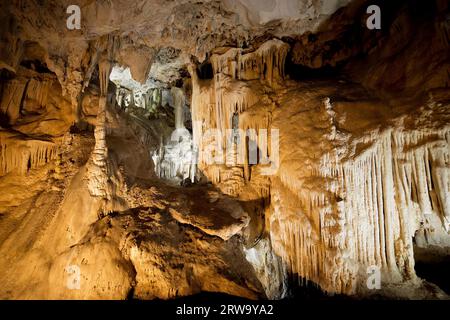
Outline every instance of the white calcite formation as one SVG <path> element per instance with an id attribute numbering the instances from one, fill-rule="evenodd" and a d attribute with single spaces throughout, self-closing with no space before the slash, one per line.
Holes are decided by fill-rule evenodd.
<path id="1" fill-rule="evenodd" d="M 108 148 L 106 139 L 107 131 L 107 115 L 108 107 L 113 108 L 111 97 L 108 97 L 108 89 L 110 76 L 114 59 L 116 55 L 119 44 L 117 38 L 110 36 L 102 38 L 97 49 L 99 55 L 98 68 L 100 87 L 100 94 L 98 100 L 98 106 L 94 133 L 95 143 L 91 158 L 87 166 L 86 178 L 88 181 L 88 188 L 92 196 L 99 197 L 107 199 L 112 197 L 112 188 L 110 166 L 108 162 Z"/>
<path id="2" fill-rule="evenodd" d="M 383 33 L 365 28 L 367 1 L 235 0 L 212 1 L 80 0 L 81 30 L 67 29 L 66 1 L 2 1 L 0 12 L 0 299 L 137 299 L 174 298 L 206 291 L 220 292 L 253 299 L 286 297 L 294 289 L 312 284 L 325 293 L 398 298 L 449 298 L 434 284 L 416 276 L 415 259 L 445 257 L 450 253 L 450 180 L 449 7 L 445 0 L 421 4 L 427 14 L 417 19 L 418 10 L 407 2 L 383 8 Z M 367 286 L 368 270 L 380 270 L 381 290 L 372 290 Z M 68 288 L 69 270 L 80 270 L 81 291 Z"/>
<path id="3" fill-rule="evenodd" d="M 158 177 L 179 182 L 182 182 L 189 179 L 192 182 L 194 182 L 197 174 L 197 152 L 192 140 L 190 132 L 185 128 L 184 123 L 185 96 L 183 90 L 173 86 L 171 90 L 175 113 L 175 129 L 170 136 L 168 143 L 162 144 L 158 150 L 152 152 L 152 157 L 155 167 L 155 171 Z"/>
<path id="4" fill-rule="evenodd" d="M 272 235 L 275 240 L 275 251 L 280 253 L 290 266 L 291 270 L 304 278 L 312 280 L 332 292 L 354 293 L 365 281 L 364 272 L 369 266 L 377 266 L 382 270 L 386 283 L 415 279 L 413 245 L 413 235 L 417 244 L 424 247 L 431 246 L 446 247 L 450 246 L 450 237 L 448 233 L 448 176 L 450 169 L 448 158 L 449 152 L 449 130 L 445 127 L 438 130 L 411 131 L 389 130 L 374 133 L 355 142 L 355 148 L 365 146 L 354 155 L 334 153 L 324 155 L 319 166 L 312 170 L 310 180 L 322 178 L 326 188 L 322 190 L 312 191 L 298 197 L 299 206 L 308 208 L 307 212 L 289 218 L 286 214 L 286 209 L 295 202 L 287 198 L 275 188 L 272 195 L 274 210 Z M 294 193 L 297 189 L 294 181 L 284 178 L 284 185 Z"/>
<path id="5" fill-rule="evenodd" d="M 196 152 L 192 143 L 191 135 L 187 129 L 176 129 L 172 134 L 168 143 L 161 146 L 159 150 L 153 152 L 152 159 L 155 165 L 155 172 L 158 177 L 179 182 L 182 182 L 188 180 L 194 183 L 196 175 Z"/>
<path id="6" fill-rule="evenodd" d="M 11 80 L 5 85 L 1 102 L 1 112 L 7 115 L 9 119 L 10 123 L 14 123 L 19 117 L 20 105 L 26 84 L 25 82 L 18 80 Z"/>

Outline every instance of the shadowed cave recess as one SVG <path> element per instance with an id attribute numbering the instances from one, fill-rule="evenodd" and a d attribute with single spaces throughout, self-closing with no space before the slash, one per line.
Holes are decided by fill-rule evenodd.
<path id="1" fill-rule="evenodd" d="M 450 292 L 448 268 L 450 253 L 450 10 L 448 1 L 281 0 L 69 1 L 1 1 L 0 7 L 0 299 L 167 299 L 220 294 L 248 299 L 448 299 Z M 370 4 L 379 7 L 379 28 L 370 28 Z M 78 12 L 66 9 L 77 2 L 80 28 L 70 24 Z"/>

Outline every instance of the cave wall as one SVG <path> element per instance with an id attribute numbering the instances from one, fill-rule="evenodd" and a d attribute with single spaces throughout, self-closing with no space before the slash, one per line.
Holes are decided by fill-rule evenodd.
<path id="1" fill-rule="evenodd" d="M 380 99 L 354 84 L 352 90 L 347 79 L 334 89 L 330 82 L 317 83 L 313 88 L 285 79 L 283 68 L 289 45 L 270 40 L 253 52 L 231 49 L 212 56 L 213 80 L 198 79 L 196 70 L 192 67 L 193 87 L 192 109 L 194 128 L 194 139 L 199 149 L 199 169 L 225 193 L 243 197 L 266 197 L 270 199 L 266 228 L 274 251 L 285 263 L 289 272 L 295 274 L 303 281 L 312 281 L 328 292 L 353 294 L 367 291 L 366 283 L 368 267 L 375 266 L 381 269 L 386 286 L 417 281 L 414 269 L 414 245 L 445 248 L 449 247 L 448 226 L 448 127 L 444 101 L 429 100 L 421 106 L 417 106 L 417 101 L 409 100 L 409 111 L 401 101 Z M 271 128 L 280 129 L 279 169 L 266 178 L 261 164 L 249 165 L 251 143 L 245 141 L 245 134 Z M 236 149 L 226 147 L 233 143 L 226 129 L 232 129 L 233 117 L 237 113 L 239 117 L 239 127 L 242 141 Z M 440 81 L 414 87 L 424 95 L 447 87 L 447 76 L 440 75 Z M 273 154 L 270 142 L 263 142 L 250 134 L 256 145 Z M 384 95 L 385 87 L 363 82 L 363 85 Z M 292 54 L 294 61 L 299 62 L 295 45 Z M 378 53 L 376 49 L 366 60 L 376 59 Z M 218 134 L 208 135 L 210 128 L 218 128 Z M 420 130 L 411 124 L 421 118 Z M 441 56 L 447 65 L 449 56 Z M 427 55 L 428 63 L 435 57 Z M 356 68 L 358 61 L 348 68 Z"/>
<path id="2" fill-rule="evenodd" d="M 0 60 L 0 185 L 11 193 L 0 198 L 1 213 L 12 217 L 29 236 L 21 240 L 18 233 L 4 233 L 0 249 L 15 261 L 14 268 L 3 263 L 5 286 L 2 297 L 87 298 L 126 298 L 133 289 L 137 298 L 169 298 L 214 289 L 251 298 L 261 297 L 282 298 L 289 294 L 289 277 L 301 285 L 312 283 L 328 293 L 370 295 L 366 284 L 368 267 L 380 267 L 385 295 L 415 297 L 414 289 L 425 287 L 414 271 L 414 246 L 432 252 L 450 248 L 449 69 L 449 35 L 448 4 L 444 1 L 387 4 L 387 0 L 376 2 L 384 8 L 381 31 L 369 31 L 365 26 L 367 1 L 315 2 L 309 6 L 297 1 L 278 1 L 271 13 L 252 1 L 196 2 L 174 1 L 169 4 L 145 1 L 82 2 L 83 29 L 70 31 L 65 28 L 66 1 L 52 1 L 46 4 L 35 0 L 1 3 Z M 158 177 L 182 183 L 203 183 L 214 187 L 211 203 L 222 197 L 229 206 L 236 216 L 231 226 L 216 229 L 182 212 L 191 205 L 187 200 L 165 201 L 162 196 L 177 192 L 159 184 Z M 58 281 L 67 275 L 64 266 L 67 262 L 87 265 L 83 271 L 90 289 L 87 295 L 66 291 Z M 163 237 L 165 227 L 177 241 L 164 249 L 142 225 L 151 224 Z M 192 238 L 203 238 L 199 242 L 212 255 L 197 262 L 190 243 Z M 173 253 L 179 245 L 186 250 L 166 266 L 162 256 Z M 226 275 L 228 267 L 251 280 L 249 285 Z M 191 116 L 192 130 L 182 119 L 185 113 Z M 26 293 L 27 283 L 37 274 L 32 290 Z M 36 212 L 43 212 L 39 219 L 27 225 Z M 204 280 L 211 274 L 218 278 L 213 284 Z M 149 178 L 160 193 L 145 185 Z M 194 267 L 180 268 L 184 258 Z M 234 252 L 236 261 L 229 260 L 227 250 Z M 181 280 L 183 285 L 179 292 L 172 288 Z M 129 222 L 136 234 L 124 231 Z M 243 237 L 244 246 L 231 236 Z M 294 8 L 302 14 L 293 20 Z M 23 275 L 14 283 L 14 277 L 23 270 Z M 165 279 L 156 284 L 152 277 Z M 30 190 L 21 192 L 21 183 Z M 34 232 L 42 222 L 42 232 Z M 97 249 L 105 253 L 96 257 Z"/>

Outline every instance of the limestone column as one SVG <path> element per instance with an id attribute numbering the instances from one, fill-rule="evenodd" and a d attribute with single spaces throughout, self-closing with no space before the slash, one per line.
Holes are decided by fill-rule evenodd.
<path id="1" fill-rule="evenodd" d="M 184 93 L 182 89 L 177 87 L 173 87 L 171 88 L 171 92 L 173 99 L 174 106 L 175 112 L 175 128 L 178 129 L 184 129 L 184 112 L 185 98 Z"/>

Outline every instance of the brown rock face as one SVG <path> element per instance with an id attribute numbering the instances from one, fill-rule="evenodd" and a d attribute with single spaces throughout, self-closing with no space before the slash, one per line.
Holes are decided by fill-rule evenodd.
<path id="1" fill-rule="evenodd" d="M 449 4 L 445 1 L 375 1 L 381 11 L 380 30 L 369 27 L 368 0 L 321 1 L 273 0 L 79 1 L 80 14 L 67 12 L 69 1 L 11 1 L 0 4 L 0 256 L 0 299 L 171 299 L 206 292 L 218 292 L 250 299 L 279 299 L 305 292 L 310 284 L 323 294 L 408 299 L 447 299 L 450 288 L 444 273 L 450 252 L 450 95 Z M 80 19 L 80 28 L 69 28 L 68 17 Z"/>

